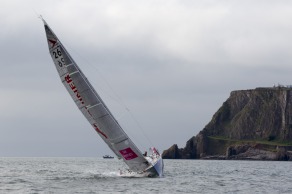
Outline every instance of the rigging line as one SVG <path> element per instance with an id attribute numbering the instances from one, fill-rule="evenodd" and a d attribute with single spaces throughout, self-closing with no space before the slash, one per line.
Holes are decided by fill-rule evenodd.
<path id="1" fill-rule="evenodd" d="M 152 147 L 154 145 L 150 139 L 149 138 L 144 131 L 142 127 L 138 121 L 129 109 L 126 107 L 126 109 L 132 118 L 134 120 L 136 124 L 139 128 L 142 133 L 146 138 L 147 140 L 150 144 Z"/>
<path id="2" fill-rule="evenodd" d="M 106 84 L 107 86 L 116 97 L 117 98 L 115 98 L 109 94 L 104 91 L 106 90 L 103 90 L 106 94 L 117 102 L 121 104 L 129 114 L 138 127 L 140 131 L 142 134 L 150 144 L 150 145 L 154 145 L 150 139 L 145 133 L 143 128 L 135 117 L 130 110 L 123 101 L 122 99 L 115 91 L 111 86 L 107 80 L 103 75 L 100 69 L 93 65 L 85 58 L 83 56 L 73 49 L 70 49 L 73 51 L 87 63 L 84 64 L 87 64 L 100 73 L 99 73 L 102 78 L 102 79 Z"/>
<path id="3" fill-rule="evenodd" d="M 70 50 L 71 50 L 78 55 L 81 59 L 85 61 L 84 65 L 87 65 L 94 69 L 95 71 L 99 72 L 99 77 L 101 77 L 101 79 L 111 91 L 115 96 L 112 95 L 107 91 L 101 87 L 99 87 L 99 91 L 100 90 L 109 97 L 113 100 L 121 104 L 122 103 L 118 100 L 120 100 L 117 94 L 116 94 L 111 86 L 104 76 L 102 71 L 98 68 L 90 63 L 87 59 L 80 54 L 74 49 L 68 46 L 65 46 L 70 48 Z M 88 77 L 87 78 L 88 80 Z"/>
<path id="4" fill-rule="evenodd" d="M 102 79 L 106 84 L 107 86 L 113 94 L 114 95 L 117 97 L 115 98 L 104 90 L 102 88 L 101 90 L 110 97 L 118 103 L 129 113 L 130 113 L 130 111 L 127 107 L 126 105 L 115 91 L 111 86 L 109 83 L 98 68 L 90 63 L 90 62 L 76 51 L 73 49 L 72 49 L 80 58 L 86 62 L 85 64 L 89 65 L 90 66 L 98 72 L 99 71 L 100 71 L 99 73 L 102 78 Z M 138 122 L 137 119 L 134 118 L 133 114 L 130 114 L 130 115 L 132 119 L 136 124 L 137 125 L 139 130 L 146 139 L 151 146 L 153 145 L 149 138 L 147 136 L 144 132 L 142 127 L 141 126 Z M 140 141 L 136 142 L 134 142 L 140 146 L 140 148 L 144 148 L 145 150 L 145 145 L 143 146 Z M 128 133 L 133 134 L 133 132 L 134 131 L 127 131 Z M 135 135 L 131 135 L 133 136 Z"/>

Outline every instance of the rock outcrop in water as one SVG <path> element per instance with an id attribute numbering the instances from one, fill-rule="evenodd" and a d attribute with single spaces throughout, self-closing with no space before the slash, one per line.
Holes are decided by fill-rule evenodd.
<path id="1" fill-rule="evenodd" d="M 233 91 L 229 97 L 214 115 L 212 119 L 199 134 L 189 139 L 184 148 L 180 148 L 175 144 L 163 152 L 163 158 L 168 159 L 238 159 L 261 160 L 292 160 L 292 87 L 274 87 L 272 88 L 257 88 L 253 90 L 247 90 Z"/>

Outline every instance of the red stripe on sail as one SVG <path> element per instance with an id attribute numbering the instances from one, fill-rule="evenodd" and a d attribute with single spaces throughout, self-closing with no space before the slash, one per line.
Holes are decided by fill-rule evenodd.
<path id="1" fill-rule="evenodd" d="M 106 134 L 99 129 L 96 125 L 97 124 L 93 124 L 93 126 L 98 133 L 99 133 L 107 139 L 108 138 Z"/>

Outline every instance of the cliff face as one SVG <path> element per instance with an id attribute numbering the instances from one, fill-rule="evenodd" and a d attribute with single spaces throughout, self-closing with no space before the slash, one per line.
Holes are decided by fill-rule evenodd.
<path id="1" fill-rule="evenodd" d="M 214 136 L 218 135 L 234 139 L 276 139 L 284 141 L 285 140 L 292 140 L 291 125 L 292 127 L 292 90 L 287 88 L 260 88 L 253 90 L 237 91 L 231 92 L 230 96 L 220 109 L 216 112 L 211 121 L 204 129 L 208 135 Z"/>
<path id="2" fill-rule="evenodd" d="M 185 148 L 178 149 L 176 145 L 175 154 L 172 152 L 174 148 L 163 151 L 163 158 L 173 158 L 191 159 L 211 157 L 218 157 L 222 159 L 228 159 L 235 158 L 228 150 L 244 149 L 237 145 L 245 146 L 245 151 L 240 153 L 245 153 L 253 149 L 270 152 L 270 156 L 274 154 L 275 157 L 269 157 L 277 160 L 280 153 L 289 156 L 292 140 L 292 88 L 280 87 L 272 88 L 257 88 L 253 90 L 249 90 L 233 91 L 229 97 L 214 115 L 212 119 L 199 134 L 187 141 Z"/>

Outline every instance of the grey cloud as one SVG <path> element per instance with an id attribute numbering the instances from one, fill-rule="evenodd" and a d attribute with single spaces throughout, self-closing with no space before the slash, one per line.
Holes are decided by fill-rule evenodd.
<path id="1" fill-rule="evenodd" d="M 107 154 L 109 150 L 79 112 L 60 82 L 48 52 L 43 26 L 34 11 L 41 13 L 100 93 L 131 137 L 138 141 L 143 150 L 150 146 L 147 138 L 143 138 L 143 132 L 161 151 L 176 143 L 183 147 L 185 142 L 205 126 L 232 90 L 248 89 L 263 86 L 271 86 L 278 83 L 289 85 L 291 81 L 291 50 L 292 28 L 290 24 L 292 17 L 290 1 L 174 1 L 144 1 L 140 2 L 128 1 L 68 1 L 45 1 L 29 0 L 25 3 L 19 0 L 3 0 L 0 9 L 1 40 L 0 103 L 0 156 L 93 156 Z M 142 126 L 144 132 L 137 131 L 138 126 L 128 114 L 124 103 Z"/>

